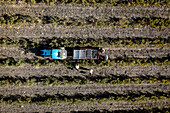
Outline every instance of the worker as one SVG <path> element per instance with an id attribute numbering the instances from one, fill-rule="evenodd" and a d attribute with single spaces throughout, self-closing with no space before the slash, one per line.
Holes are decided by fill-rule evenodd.
<path id="1" fill-rule="evenodd" d="M 94 74 L 93 73 L 93 69 L 90 69 L 90 75 Z"/>

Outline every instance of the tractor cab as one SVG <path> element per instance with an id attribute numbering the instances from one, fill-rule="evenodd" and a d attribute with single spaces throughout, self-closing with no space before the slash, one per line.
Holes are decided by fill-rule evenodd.
<path id="1" fill-rule="evenodd" d="M 67 57 L 67 50 L 66 52 L 65 48 L 59 48 L 59 49 L 45 50 L 41 50 L 43 53 L 41 55 L 48 58 L 57 59 L 66 59 Z"/>

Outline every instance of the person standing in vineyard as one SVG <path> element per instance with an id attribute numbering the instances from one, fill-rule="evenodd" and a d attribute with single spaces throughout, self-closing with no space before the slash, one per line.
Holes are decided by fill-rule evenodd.
<path id="1" fill-rule="evenodd" d="M 90 72 L 89 72 L 91 76 L 93 73 L 93 69 L 90 69 Z"/>

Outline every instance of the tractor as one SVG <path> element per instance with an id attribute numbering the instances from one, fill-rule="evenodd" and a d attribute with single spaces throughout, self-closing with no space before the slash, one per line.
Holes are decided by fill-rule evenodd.
<path id="1" fill-rule="evenodd" d="M 80 47 L 70 48 L 60 47 L 56 49 L 44 49 L 40 51 L 42 52 L 41 55 L 47 58 L 55 59 L 59 59 L 61 60 L 70 58 L 73 59 L 99 59 L 99 51 L 102 52 L 104 52 L 104 49 L 102 48 L 86 47 Z"/>

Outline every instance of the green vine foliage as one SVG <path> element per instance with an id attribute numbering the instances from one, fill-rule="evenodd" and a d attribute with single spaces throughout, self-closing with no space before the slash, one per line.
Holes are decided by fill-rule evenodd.
<path id="1" fill-rule="evenodd" d="M 17 96 L 7 97 L 9 98 L 1 97 L 0 99 L 1 105 L 2 103 L 11 104 L 17 104 L 28 103 L 33 104 L 33 103 L 41 105 L 47 104 L 48 105 L 53 105 L 61 103 L 74 104 L 84 102 L 89 102 L 93 104 L 94 103 L 101 103 L 105 101 L 119 101 L 132 102 L 134 103 L 140 101 L 158 101 L 167 100 L 169 99 L 169 95 L 167 94 L 162 95 L 158 95 L 150 94 L 150 96 L 148 96 L 144 94 L 139 95 L 131 94 L 131 96 L 127 95 L 119 95 L 107 93 L 107 94 L 89 95 L 79 95 L 78 93 L 76 98 L 73 94 L 73 96 L 66 96 L 68 95 L 62 96 L 60 95 L 56 96 L 50 95 L 35 97 L 31 97 Z"/>
<path id="2" fill-rule="evenodd" d="M 117 18 L 113 17 L 108 19 L 97 19 L 93 17 L 88 17 L 84 19 L 77 19 L 61 18 L 54 16 L 45 16 L 41 18 L 28 16 L 26 15 L 2 15 L 4 16 L 0 16 L 0 25 L 19 25 L 29 23 L 29 24 L 33 24 L 40 23 L 40 19 L 42 23 L 45 24 L 53 23 L 58 25 L 69 26 L 77 27 L 80 26 L 82 27 L 87 26 L 94 26 L 111 27 L 118 27 L 129 28 L 144 27 L 146 26 L 154 28 L 159 28 L 163 29 L 166 28 L 170 28 L 170 19 L 168 18 L 144 18 L 146 17 L 140 18 Z"/>
<path id="3" fill-rule="evenodd" d="M 89 67 L 94 66 L 98 67 L 111 66 L 132 66 L 136 65 L 141 66 L 148 66 L 152 65 L 159 66 L 169 66 L 170 64 L 169 57 L 166 57 L 162 58 L 141 58 L 143 59 L 137 58 L 133 58 L 115 59 L 108 59 L 107 61 L 101 60 L 103 59 L 95 60 L 59 60 L 41 59 L 32 59 L 34 60 L 29 59 L 25 60 L 10 58 L 5 59 L 1 59 L 0 64 L 0 66 L 19 66 L 23 64 L 32 64 L 34 66 L 49 66 L 55 64 L 57 65 L 62 64 L 68 66 L 74 67 L 76 65 L 74 64 L 79 64 L 81 66 L 85 66 Z"/>
<path id="4" fill-rule="evenodd" d="M 91 38 L 87 39 L 83 39 L 65 38 L 66 39 L 55 38 L 47 40 L 46 39 L 47 44 L 45 44 L 42 46 L 47 46 L 52 48 L 57 47 L 77 47 L 75 46 L 82 47 L 90 46 L 93 47 L 161 47 L 168 46 L 169 48 L 170 43 L 170 39 L 158 38 L 151 39 L 137 38 L 129 38 L 123 39 L 117 38 L 117 39 L 106 37 L 108 38 L 103 39 L 95 40 Z M 13 40 L 9 38 L 0 38 L 0 45 L 3 46 L 8 46 L 6 45 L 15 46 L 19 46 L 25 48 L 37 48 L 43 44 L 41 43 L 43 42 L 36 40 L 31 40 L 27 41 L 23 39 L 17 40 Z"/>
<path id="5" fill-rule="evenodd" d="M 73 84 L 85 85 L 89 83 L 104 84 L 116 85 L 121 84 L 144 84 L 142 83 L 154 84 L 158 83 L 169 84 L 170 82 L 170 78 L 168 77 L 163 76 L 159 77 L 153 76 L 146 77 L 142 76 L 132 77 L 134 78 L 127 76 L 108 76 L 104 77 L 97 75 L 99 76 L 88 76 L 84 78 L 80 77 L 72 77 L 68 76 L 60 77 L 42 77 L 36 78 L 34 77 L 26 79 L 27 78 L 13 77 L 6 77 L 4 76 L 0 78 L 0 86 L 6 86 L 10 85 L 19 86 L 31 86 L 37 84 L 37 83 L 43 86 L 54 86 L 70 84 L 75 85 Z"/>
<path id="6" fill-rule="evenodd" d="M 5 25 L 3 24 L 8 25 L 19 25 L 27 23 L 34 24 L 39 23 L 39 19 L 36 17 L 27 16 L 23 15 L 16 15 L 12 16 L 8 15 L 2 15 L 4 16 L 0 16 L 0 25 Z"/>
<path id="7" fill-rule="evenodd" d="M 130 18 L 131 19 L 123 18 L 116 18 L 102 19 L 97 19 L 93 17 L 91 17 L 84 19 L 75 19 L 61 18 L 53 16 L 47 16 L 43 17 L 43 23 L 47 23 L 45 24 L 51 23 L 55 23 L 59 25 L 70 26 L 95 26 L 110 27 L 114 27 L 116 26 L 125 28 L 132 27 L 140 27 L 147 26 L 155 28 L 169 28 L 170 26 L 170 19 L 168 18 L 137 18 L 134 19 Z"/>

